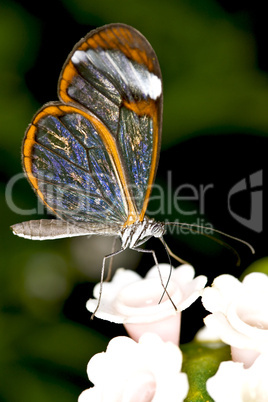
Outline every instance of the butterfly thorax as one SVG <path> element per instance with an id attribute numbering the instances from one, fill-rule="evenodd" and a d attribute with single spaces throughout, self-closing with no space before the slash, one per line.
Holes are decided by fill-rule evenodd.
<path id="1" fill-rule="evenodd" d="M 152 218 L 149 218 L 145 216 L 142 222 L 138 221 L 122 229 L 120 233 L 122 244 L 122 249 L 129 248 L 134 248 L 138 247 L 146 241 L 151 237 L 162 237 L 165 232 L 165 224 L 161 222 L 156 221 Z"/>

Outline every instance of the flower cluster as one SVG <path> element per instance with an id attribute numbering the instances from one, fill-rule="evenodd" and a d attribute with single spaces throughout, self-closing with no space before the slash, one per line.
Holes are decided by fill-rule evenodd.
<path id="1" fill-rule="evenodd" d="M 118 269 L 110 283 L 103 283 L 100 304 L 94 316 L 116 323 L 120 323 L 124 325 L 131 338 L 125 337 L 118 337 L 111 340 L 105 353 L 98 354 L 92 357 L 88 365 L 88 377 L 95 386 L 83 392 L 79 398 L 79 402 L 116 401 L 148 401 L 161 402 L 165 400 L 172 402 L 183 401 L 187 395 L 189 386 L 186 374 L 181 372 L 182 354 L 178 346 L 180 334 L 180 320 L 181 312 L 193 303 L 201 294 L 207 280 L 204 276 L 194 277 L 195 273 L 192 266 L 185 264 L 171 271 L 168 264 L 160 264 L 153 267 L 144 278 L 132 271 L 122 269 Z M 100 290 L 100 283 L 94 287 L 93 295 L 96 299 L 90 299 L 87 303 L 87 309 L 91 312 L 96 311 Z"/>
<path id="2" fill-rule="evenodd" d="M 184 264 L 170 272 L 170 265 L 160 264 L 151 269 L 144 279 L 130 270 L 118 269 L 111 283 L 103 283 L 101 298 L 98 306 L 98 299 L 100 295 L 100 284 L 96 285 L 93 293 L 95 297 L 87 302 L 87 310 L 94 312 L 97 306 L 96 317 L 124 325 L 130 337 L 118 337 L 111 340 L 106 351 L 92 357 L 88 365 L 88 377 L 95 386 L 80 394 L 79 402 L 118 401 L 183 401 L 188 394 L 189 386 L 187 375 L 181 371 L 182 363 L 182 354 L 179 347 L 181 312 L 188 307 L 201 295 L 204 308 L 210 313 L 204 320 L 206 326 L 197 334 L 196 341 L 220 341 L 231 346 L 232 361 L 225 361 L 221 363 L 216 374 L 207 380 L 207 391 L 215 402 L 260 402 L 268 400 L 268 383 L 266 379 L 268 364 L 268 276 L 260 273 L 253 273 L 246 276 L 242 282 L 230 275 L 222 275 L 216 278 L 211 287 L 205 287 L 207 278 L 203 276 L 196 277 L 192 266 Z"/>
<path id="3" fill-rule="evenodd" d="M 268 357 L 268 276 L 262 273 L 251 273 L 245 277 L 242 282 L 230 275 L 222 275 L 216 278 L 211 286 L 203 290 L 202 301 L 205 308 L 212 313 L 205 318 L 205 323 L 209 331 L 213 331 L 220 339 L 231 347 L 232 361 L 222 362 L 216 375 L 207 381 L 207 390 L 216 402 L 231 401 L 236 402 L 253 401 L 260 402 L 268 400 L 268 385 L 267 381 Z"/>
<path id="4" fill-rule="evenodd" d="M 140 338 L 138 343 L 127 337 L 117 337 L 111 340 L 105 353 L 100 353 L 94 356 L 89 362 L 87 370 L 89 378 L 93 382 L 95 386 L 83 392 L 79 398 L 79 402 L 98 401 L 108 402 L 127 401 L 150 401 L 161 402 L 165 400 L 172 402 L 182 401 L 187 396 L 188 390 L 188 383 L 186 374 L 181 372 L 182 354 L 179 348 L 171 342 L 163 342 L 160 337 L 155 334 L 149 333 L 145 333 Z"/>

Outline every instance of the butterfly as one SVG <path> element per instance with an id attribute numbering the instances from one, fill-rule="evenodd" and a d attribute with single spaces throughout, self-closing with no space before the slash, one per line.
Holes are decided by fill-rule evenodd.
<path id="1" fill-rule="evenodd" d="M 57 219 L 34 220 L 12 225 L 13 234 L 35 240 L 53 239 L 76 236 L 96 235 L 115 236 L 121 238 L 121 248 L 104 257 L 102 269 L 103 274 L 106 259 L 121 252 L 127 248 L 152 253 L 157 266 L 157 261 L 154 251 L 139 247 L 151 237 L 159 238 L 170 255 L 181 261 L 167 246 L 163 239 L 166 227 L 170 222 L 165 223 L 159 222 L 145 215 L 158 164 L 161 141 L 163 96 L 161 71 L 157 57 L 152 47 L 143 35 L 132 27 L 122 24 L 110 24 L 90 32 L 87 36 L 77 43 L 64 64 L 58 83 L 58 94 L 60 101 L 47 103 L 35 115 L 25 134 L 22 152 L 23 167 L 27 177 L 35 192 L 48 209 Z"/>
<path id="2" fill-rule="evenodd" d="M 66 237 L 92 235 L 120 236 L 121 240 L 121 247 L 118 253 L 128 248 L 137 249 L 152 236 L 162 238 L 165 231 L 165 224 L 149 218 L 145 215 L 158 164 L 161 141 L 163 96 L 161 71 L 157 57 L 152 47 L 143 35 L 132 27 L 120 23 L 107 25 L 92 31 L 84 38 L 77 43 L 64 64 L 58 83 L 58 94 L 60 101 L 47 103 L 35 115 L 25 134 L 22 151 L 23 167 L 27 177 L 35 192 L 48 209 L 57 219 L 48 219 L 34 220 L 12 225 L 13 234 L 35 240 L 54 239 Z"/>

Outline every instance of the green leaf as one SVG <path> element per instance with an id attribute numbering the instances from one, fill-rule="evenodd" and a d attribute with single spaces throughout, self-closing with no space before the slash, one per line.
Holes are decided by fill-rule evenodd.
<path id="1" fill-rule="evenodd" d="M 201 343 L 194 341 L 180 346 L 183 353 L 183 362 L 182 371 L 187 373 L 190 389 L 185 402 L 214 402 L 207 392 L 206 387 L 206 381 L 215 374 L 218 369 L 219 364 L 223 361 L 231 359 L 229 346 L 226 345 L 219 342 Z"/>
<path id="2" fill-rule="evenodd" d="M 247 275 L 254 272 L 260 272 L 265 274 L 268 275 L 268 257 L 265 257 L 258 260 L 253 263 L 245 270 L 241 276 L 241 280 Z"/>

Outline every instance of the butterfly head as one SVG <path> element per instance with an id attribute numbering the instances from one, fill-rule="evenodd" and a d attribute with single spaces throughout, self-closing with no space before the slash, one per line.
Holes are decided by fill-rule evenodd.
<path id="1" fill-rule="evenodd" d="M 138 247 L 152 237 L 158 237 L 158 238 L 163 236 L 165 232 L 165 224 L 156 221 L 145 216 L 142 222 L 138 221 L 133 224 L 126 227 L 121 231 L 122 248 L 124 249 L 128 247 L 133 249 Z"/>

